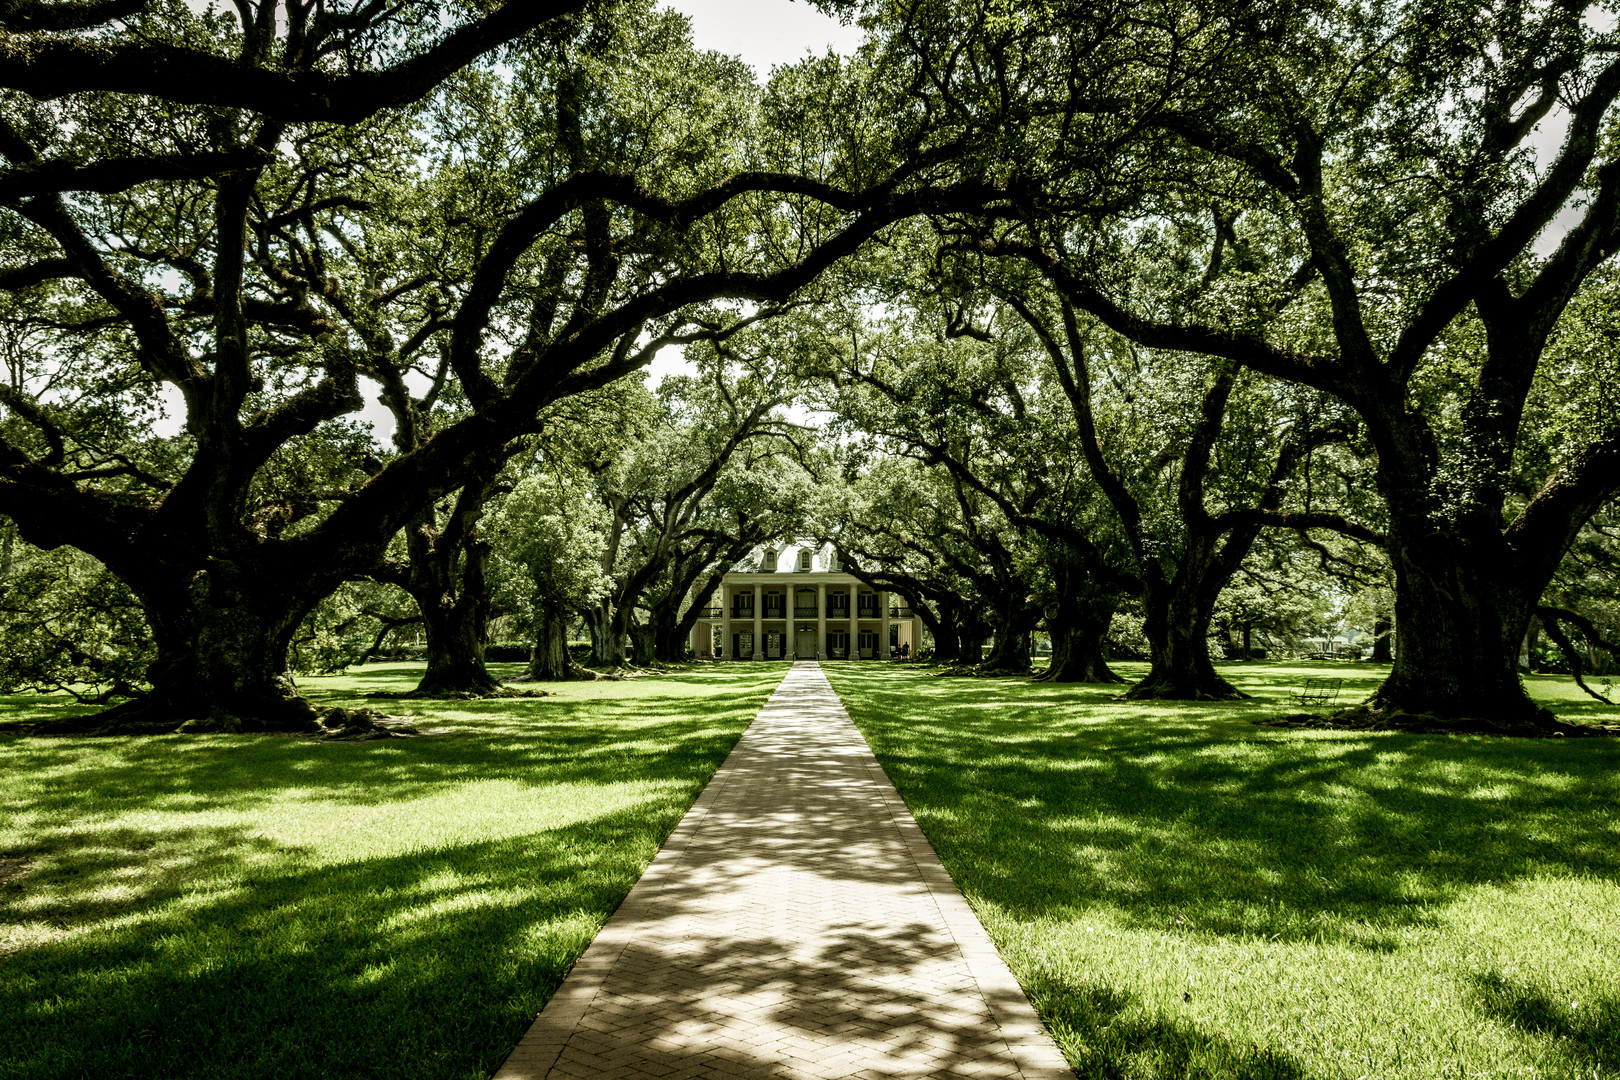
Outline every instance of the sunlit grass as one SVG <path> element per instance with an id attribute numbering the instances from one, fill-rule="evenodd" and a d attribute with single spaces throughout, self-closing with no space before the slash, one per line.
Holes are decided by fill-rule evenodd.
<path id="1" fill-rule="evenodd" d="M 305 680 L 305 691 L 320 701 L 412 714 L 444 736 L 362 744 L 245 736 L 78 739 L 0 737 L 0 1077 L 42 1080 L 70 1077 L 486 1077 L 515 1041 L 701 789 L 786 669 L 780 665 L 736 665 L 710 671 L 630 681 L 564 684 L 548 698 L 442 702 L 377 700 L 366 692 L 410 690 L 418 666 L 377 664 L 354 676 Z M 0 732 L 6 724 L 75 710 L 58 699 L 0 698 Z"/>
<path id="2" fill-rule="evenodd" d="M 1081 1076 L 1285 1078 L 1620 1077 L 1620 739 L 1534 740 L 1261 728 L 1249 721 L 1296 710 L 1290 694 L 1307 675 L 1344 677 L 1346 703 L 1368 693 L 1384 672 L 1366 665 L 1277 664 L 1222 668 L 1255 701 L 1189 704 L 1114 702 L 1118 688 L 1033 685 L 1025 681 L 946 678 L 868 665 L 827 665 L 837 691 Z M 1620 710 L 1594 703 L 1565 679 L 1532 678 L 1530 691 L 1566 719 L 1620 719 Z"/>

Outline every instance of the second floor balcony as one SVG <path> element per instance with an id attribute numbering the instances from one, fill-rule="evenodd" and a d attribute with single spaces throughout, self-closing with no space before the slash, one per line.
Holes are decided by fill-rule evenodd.
<path id="1" fill-rule="evenodd" d="M 809 605 L 796 605 L 794 608 L 794 617 L 800 619 L 818 618 L 819 608 L 814 604 Z"/>

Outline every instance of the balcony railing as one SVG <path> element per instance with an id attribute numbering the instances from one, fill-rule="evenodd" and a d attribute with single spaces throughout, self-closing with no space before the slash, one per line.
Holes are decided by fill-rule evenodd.
<path id="1" fill-rule="evenodd" d="M 827 618 L 832 619 L 849 619 L 849 609 L 846 607 L 830 607 L 827 613 Z"/>
<path id="2" fill-rule="evenodd" d="M 765 619 L 774 619 L 779 620 L 785 618 L 785 610 L 781 607 L 766 606 L 763 610 Z"/>
<path id="3" fill-rule="evenodd" d="M 818 618 L 818 608 L 814 605 L 808 606 L 795 606 L 794 611 L 794 617 L 801 619 Z"/>
<path id="4" fill-rule="evenodd" d="M 698 617 L 703 618 L 718 618 L 722 616 L 724 609 L 720 606 L 710 606 L 698 608 Z"/>
<path id="5" fill-rule="evenodd" d="M 908 619 L 913 617 L 912 609 L 908 607 L 890 607 L 890 618 Z"/>
<path id="6" fill-rule="evenodd" d="M 755 610 L 751 607 L 745 608 L 738 606 L 734 606 L 731 611 L 730 617 L 733 619 L 753 619 Z"/>
<path id="7" fill-rule="evenodd" d="M 862 607 L 858 609 L 858 618 L 867 619 L 875 619 L 879 618 L 878 609 L 875 607 Z"/>

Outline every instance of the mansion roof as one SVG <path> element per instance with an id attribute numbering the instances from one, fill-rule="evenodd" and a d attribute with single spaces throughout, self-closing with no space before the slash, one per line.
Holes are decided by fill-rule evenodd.
<path id="1" fill-rule="evenodd" d="M 730 573 L 739 574 L 780 573 L 784 574 L 805 573 L 843 573 L 831 543 L 817 544 L 812 541 L 794 541 L 777 545 L 764 545 L 757 547 L 731 567 Z M 804 556 L 807 552 L 809 557 L 807 566 Z"/>

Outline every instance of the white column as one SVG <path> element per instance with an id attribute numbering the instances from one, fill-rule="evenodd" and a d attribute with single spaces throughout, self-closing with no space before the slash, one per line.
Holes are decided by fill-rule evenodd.
<path id="1" fill-rule="evenodd" d="M 708 630 L 708 624 L 701 620 L 693 624 L 689 637 L 689 644 L 696 658 L 703 656 L 703 650 L 700 646 L 701 640 L 701 631 Z"/>
<path id="2" fill-rule="evenodd" d="M 723 657 L 735 658 L 733 651 L 730 611 L 730 590 L 723 585 L 719 592 L 721 612 L 721 647 L 723 651 Z"/>
<path id="3" fill-rule="evenodd" d="M 881 625 L 878 655 L 885 660 L 891 659 L 891 648 L 890 639 L 891 629 L 889 599 L 890 594 L 885 590 L 879 590 L 878 599 L 881 617 Z"/>
<path id="4" fill-rule="evenodd" d="M 826 583 L 818 583 L 817 590 L 817 659 L 827 659 L 826 644 Z"/>
<path id="5" fill-rule="evenodd" d="M 765 647 L 763 639 L 762 623 L 763 619 L 763 584 L 756 583 L 753 588 L 754 592 L 754 660 L 765 660 Z"/>

